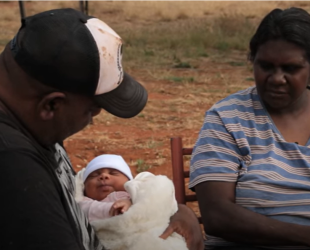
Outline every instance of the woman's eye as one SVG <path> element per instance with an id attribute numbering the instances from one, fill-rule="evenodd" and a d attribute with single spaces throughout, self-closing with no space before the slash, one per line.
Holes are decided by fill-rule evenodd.
<path id="1" fill-rule="evenodd" d="M 283 69 L 283 71 L 292 73 L 296 71 L 301 67 L 297 65 L 286 65 L 282 67 Z"/>
<path id="2" fill-rule="evenodd" d="M 263 70 L 267 71 L 272 69 L 274 67 L 272 65 L 268 63 L 262 63 L 264 62 L 260 63 L 260 66 Z"/>

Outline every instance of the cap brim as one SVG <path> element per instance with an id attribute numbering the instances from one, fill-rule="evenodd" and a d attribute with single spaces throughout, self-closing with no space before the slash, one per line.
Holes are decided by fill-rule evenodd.
<path id="1" fill-rule="evenodd" d="M 123 118 L 130 118 L 135 116 L 141 112 L 145 106 L 147 102 L 148 96 L 146 89 L 142 85 L 136 81 L 126 73 L 124 73 L 123 80 L 118 87 L 110 92 L 95 96 L 94 99 L 97 104 L 104 109 L 110 113 L 116 116 Z"/>

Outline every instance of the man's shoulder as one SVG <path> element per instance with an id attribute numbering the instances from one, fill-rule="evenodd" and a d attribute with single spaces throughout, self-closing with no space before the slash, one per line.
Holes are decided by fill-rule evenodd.
<path id="1" fill-rule="evenodd" d="M 55 151 L 52 147 L 44 148 L 37 143 L 25 129 L 21 128 L 19 124 L 15 124 L 14 121 L 7 117 L 2 113 L 0 113 L 0 154 L 8 154 L 14 157 L 13 155 L 18 156 L 24 155 L 36 162 L 40 162 L 41 165 L 50 165 L 51 169 L 55 169 L 57 164 L 55 160 Z"/>
<path id="2" fill-rule="evenodd" d="M 7 117 L 2 113 L 0 113 L 0 151 L 5 150 L 11 150 L 19 148 L 33 148 L 33 147 L 30 141 L 18 128 L 14 123 L 14 122 Z"/>

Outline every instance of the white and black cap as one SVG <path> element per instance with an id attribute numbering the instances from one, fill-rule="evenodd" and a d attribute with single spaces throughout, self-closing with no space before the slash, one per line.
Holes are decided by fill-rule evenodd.
<path id="1" fill-rule="evenodd" d="M 28 74 L 42 83 L 60 90 L 82 94 L 93 97 L 96 103 L 101 107 L 114 115 L 124 118 L 129 118 L 138 114 L 146 106 L 148 95 L 144 87 L 123 71 L 122 62 L 122 40 L 119 35 L 104 22 L 94 17 L 85 15 L 79 11 L 72 9 L 57 9 L 40 13 L 26 18 L 22 20 L 22 26 L 17 34 L 11 42 L 11 49 L 14 57 L 19 66 Z"/>

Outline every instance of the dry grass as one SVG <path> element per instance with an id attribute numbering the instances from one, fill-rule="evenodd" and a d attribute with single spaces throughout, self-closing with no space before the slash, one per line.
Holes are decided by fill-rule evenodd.
<path id="1" fill-rule="evenodd" d="M 138 33 L 149 29 L 152 34 L 159 23 L 164 23 L 163 26 L 167 27 L 170 33 L 174 33 L 180 31 L 183 27 L 177 28 L 175 27 L 182 24 L 177 21 L 183 21 L 186 25 L 187 21 L 202 22 L 208 19 L 208 23 L 204 23 L 206 29 L 210 29 L 216 32 L 216 26 L 213 24 L 215 20 L 219 25 L 229 25 L 232 30 L 238 29 L 243 27 L 234 25 L 236 22 L 234 17 L 242 17 L 256 22 L 264 15 L 272 9 L 277 7 L 284 8 L 292 6 L 301 6 L 310 11 L 310 5 L 305 1 L 272 1 L 268 2 L 250 1 L 209 1 L 201 2 L 189 1 L 185 2 L 169 1 L 168 2 L 162 1 L 89 1 L 89 13 L 104 20 L 121 34 L 122 37 L 125 37 L 134 30 Z M 17 1 L 11 1 L 7 2 L 1 2 L 0 48 L 15 34 L 19 26 L 19 10 Z M 56 8 L 79 8 L 79 1 L 25 1 L 24 3 L 27 16 L 43 11 Z M 156 32 L 152 37 L 157 37 Z M 185 30 L 183 35 L 187 36 Z"/>

